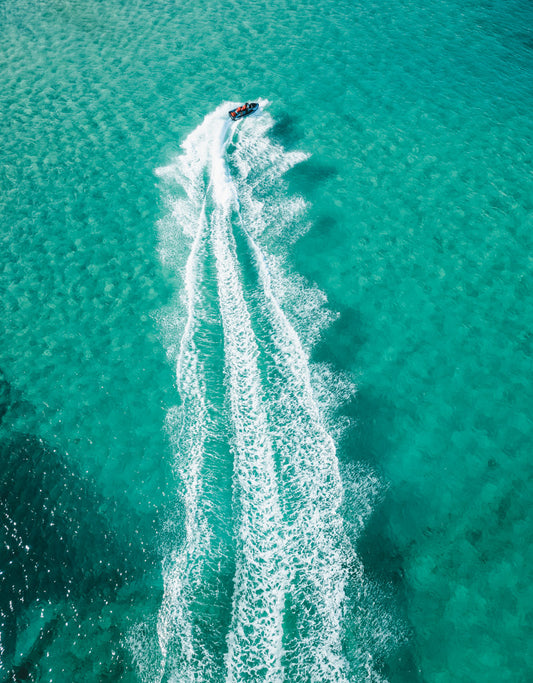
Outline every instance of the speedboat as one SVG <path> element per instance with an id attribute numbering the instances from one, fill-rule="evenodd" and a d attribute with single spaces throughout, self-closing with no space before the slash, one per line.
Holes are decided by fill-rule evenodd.
<path id="1" fill-rule="evenodd" d="M 249 103 L 248 102 L 230 111 L 229 110 L 229 115 L 232 120 L 237 120 L 245 117 L 255 112 L 259 108 L 259 104 L 255 102 Z"/>

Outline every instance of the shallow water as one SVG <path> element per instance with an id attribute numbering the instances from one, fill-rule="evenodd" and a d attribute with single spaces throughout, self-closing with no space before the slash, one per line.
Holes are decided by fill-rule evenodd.
<path id="1" fill-rule="evenodd" d="M 2 676 L 43 680 L 254 680 L 525 681 L 531 677 L 530 485 L 532 148 L 532 11 L 527 3 L 392 2 L 385 5 L 263 3 L 45 2 L 6 1 L 0 6 L 2 143 L 0 147 L 2 444 Z M 219 138 L 214 133 L 229 101 L 262 99 L 262 111 Z M 197 259 L 198 287 L 187 290 L 186 265 L 202 214 L 205 234 Z M 190 188 L 208 203 L 184 214 L 186 193 Z M 174 170 L 185 159 L 195 160 L 194 175 Z M 202 461 L 200 487 L 195 489 L 193 463 Z"/>

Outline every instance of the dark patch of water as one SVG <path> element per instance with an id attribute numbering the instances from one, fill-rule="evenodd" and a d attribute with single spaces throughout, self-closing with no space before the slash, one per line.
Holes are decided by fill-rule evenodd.
<path id="1" fill-rule="evenodd" d="M 140 575 L 155 559 L 140 546 L 138 539 L 120 537 L 110 521 L 117 513 L 116 502 L 104 499 L 96 493 L 93 484 L 72 471 L 62 454 L 31 435 L 17 433 L 0 426 L 0 601 L 0 625 L 2 641 L 0 672 L 8 672 L 8 681 L 34 680 L 35 669 L 65 618 L 59 612 L 41 629 L 34 643 L 18 664 L 13 666 L 18 633 L 26 626 L 27 609 L 37 604 L 56 603 L 73 606 L 73 613 L 81 620 L 91 607 L 112 600 L 118 589 Z M 17 393 L 0 372 L 0 419 L 10 410 Z"/>
<path id="2" fill-rule="evenodd" d="M 283 113 L 277 117 L 275 123 L 269 132 L 269 137 L 272 141 L 281 145 L 287 149 L 293 149 L 303 138 L 303 132 L 297 122 L 299 119 L 290 115 L 287 113 Z"/>

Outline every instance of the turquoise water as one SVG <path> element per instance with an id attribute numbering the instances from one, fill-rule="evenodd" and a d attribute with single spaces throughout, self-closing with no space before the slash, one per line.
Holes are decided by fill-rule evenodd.
<path id="1" fill-rule="evenodd" d="M 533 15 L 529 3 L 396 2 L 232 3 L 4 0 L 0 7 L 1 358 L 1 680 L 100 681 L 529 681 L 533 671 L 529 634 L 532 626 L 531 430 L 532 298 Z M 224 116 L 231 103 L 260 100 L 260 113 L 231 127 Z"/>

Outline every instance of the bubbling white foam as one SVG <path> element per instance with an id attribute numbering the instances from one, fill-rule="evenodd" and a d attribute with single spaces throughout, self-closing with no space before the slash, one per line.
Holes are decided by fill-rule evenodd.
<path id="1" fill-rule="evenodd" d="M 336 317 L 327 308 L 326 295 L 294 274 L 287 276 L 282 248 L 275 256 L 268 247 L 282 238 L 287 244 L 307 229 L 305 200 L 287 195 L 282 175 L 309 155 L 287 151 L 267 138 L 273 123 L 262 100 L 260 113 L 238 123 L 227 119 L 228 102 L 209 114 L 182 145 L 183 153 L 173 163 L 156 171 L 168 189 L 167 216 L 160 221 L 160 260 L 183 284 L 181 299 L 160 317 L 168 352 L 176 364 L 176 381 L 182 404 L 168 413 L 167 429 L 174 446 L 185 514 L 183 542 L 166 547 L 163 565 L 164 594 L 158 618 L 158 639 L 162 662 L 152 680 L 238 683 L 242 681 L 313 681 L 343 683 L 358 677 L 343 651 L 348 579 L 346 567 L 358 568 L 357 581 L 365 584 L 362 570 L 348 538 L 357 535 L 371 509 L 376 481 L 369 472 L 349 488 L 349 501 L 359 500 L 360 518 L 348 531 L 341 513 L 345 498 L 334 439 L 343 427 L 335 415 L 336 407 L 356 390 L 351 379 L 334 373 L 329 366 L 312 367 L 308 353 L 324 328 Z M 207 316 L 207 301 L 215 296 L 223 340 L 224 387 L 233 467 L 232 496 L 234 570 L 231 612 L 227 617 L 226 653 L 207 648 L 199 633 L 197 603 L 202 591 L 203 568 L 209 564 L 216 543 L 205 479 L 206 443 L 212 434 L 210 384 L 206 367 L 210 352 L 200 329 Z M 361 647 L 356 666 L 373 659 Z M 215 276 L 211 282 L 207 277 L 208 263 Z M 368 663 L 374 681 L 379 679 Z M 184 242 L 189 250 L 185 261 Z"/>

